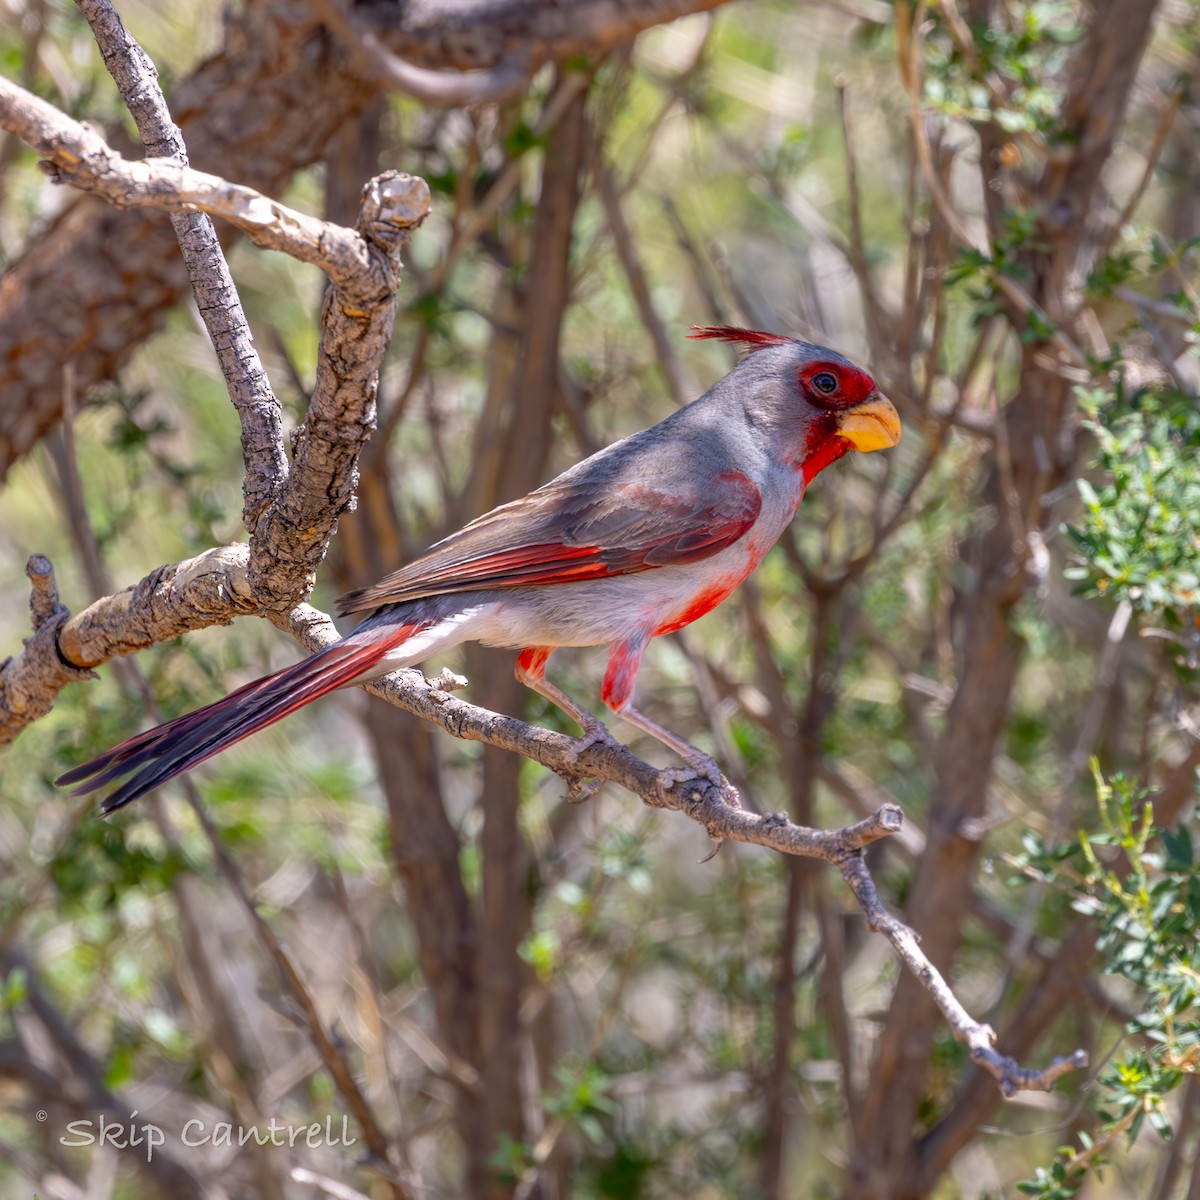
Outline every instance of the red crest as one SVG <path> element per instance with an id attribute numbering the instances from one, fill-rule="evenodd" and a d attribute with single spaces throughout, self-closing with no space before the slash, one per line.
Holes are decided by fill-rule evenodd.
<path id="1" fill-rule="evenodd" d="M 752 352 L 770 345 L 785 344 L 794 340 L 786 336 L 773 333 L 730 326 L 692 326 L 692 330 L 688 335 L 689 339 L 697 340 L 710 339 L 720 339 L 735 343 Z"/>

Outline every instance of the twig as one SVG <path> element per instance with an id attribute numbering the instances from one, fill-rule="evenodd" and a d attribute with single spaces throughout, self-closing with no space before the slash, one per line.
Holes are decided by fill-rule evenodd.
<path id="1" fill-rule="evenodd" d="M 371 1200 L 367 1195 L 327 1176 L 305 1168 L 295 1167 L 290 1172 L 291 1178 L 299 1183 L 312 1185 L 334 1200 Z"/>
<path id="2" fill-rule="evenodd" d="M 0 747 L 12 741 L 22 729 L 48 713 L 58 692 L 70 683 L 99 678 L 89 668 L 76 666 L 61 656 L 57 634 L 70 614 L 60 601 L 51 563 L 44 555 L 33 554 L 27 562 L 26 573 L 32 588 L 29 604 L 34 628 L 33 636 L 25 640 L 23 652 L 0 661 Z"/>
<path id="3" fill-rule="evenodd" d="M 254 534 L 259 516 L 287 478 L 288 466 L 283 440 L 281 411 L 251 337 L 249 326 L 213 224 L 203 212 L 172 212 L 169 216 L 177 238 L 199 312 L 207 329 L 241 425 L 244 468 L 243 521 L 249 533 Z M 154 64 L 124 27 L 108 0 L 78 0 L 78 6 L 90 25 L 106 65 L 136 123 L 149 156 L 189 166 L 182 134 L 171 118 Z"/>
<path id="4" fill-rule="evenodd" d="M 0 1040 L 0 1079 L 17 1079 L 26 1085 L 46 1109 L 52 1110 L 56 1122 L 64 1112 L 90 1122 L 104 1115 L 127 1121 L 139 1108 L 129 1095 L 113 1091 L 106 1081 L 106 1064 L 96 1059 L 80 1035 L 75 1021 L 57 1007 L 41 982 L 35 962 L 19 951 L 9 951 L 0 963 L 0 979 L 17 965 L 25 972 L 27 996 L 23 1004 L 41 1026 L 39 1042 L 53 1049 L 54 1070 L 48 1070 L 32 1058 L 19 1039 Z M 114 1148 L 122 1153 L 123 1160 L 145 1175 L 163 1194 L 197 1200 L 228 1200 L 228 1194 L 218 1181 L 195 1170 L 164 1147 L 162 1153 L 149 1154 L 130 1139 L 114 1139 Z"/>
<path id="5" fill-rule="evenodd" d="M 242 1122 L 251 1123 L 264 1108 L 258 1073 L 251 1065 L 255 1058 L 231 1009 L 229 997 L 220 982 L 207 907 L 194 874 L 183 872 L 172 876 L 169 885 L 178 916 L 183 955 L 174 957 L 174 970 L 184 1004 L 190 1012 L 195 1035 L 230 1106 Z M 63 420 L 59 431 L 49 439 L 68 526 L 92 594 L 99 597 L 113 590 L 91 522 L 76 454 L 74 378 L 73 363 L 64 368 Z M 147 727 L 164 719 L 145 673 L 136 657 L 117 661 L 119 680 L 136 696 Z M 256 1144 L 249 1148 L 266 1199 L 282 1196 L 277 1163 Z M 177 844 L 180 835 L 161 792 L 151 798 L 150 816 L 165 844 Z M 199 788 L 192 777 L 181 780 L 181 790 L 193 811 L 201 807 Z"/>
<path id="6" fill-rule="evenodd" d="M 286 586 L 272 590 L 273 578 L 256 573 L 250 551 L 244 546 L 215 548 L 189 563 L 162 569 L 119 597 L 107 597 L 70 623 L 57 601 L 43 606 L 50 650 L 77 651 L 69 663 L 92 664 L 161 639 L 166 629 L 218 623 L 242 612 L 266 609 L 271 620 L 314 649 L 338 639 L 329 617 L 306 605 L 294 606 L 296 565 L 311 568 L 323 552 L 328 530 L 351 496 L 356 455 L 373 421 L 377 352 L 390 333 L 398 265 L 395 246 L 424 214 L 428 193 L 420 182 L 385 175 L 368 197 L 368 209 L 357 234 L 290 211 L 253 192 L 171 162 L 128 163 L 110 150 L 100 138 L 18 88 L 0 82 L 0 124 L 14 128 L 54 161 L 59 177 L 120 202 L 171 208 L 205 207 L 228 216 L 256 239 L 323 266 L 337 285 L 325 304 L 327 346 L 366 344 L 365 352 L 324 365 L 287 492 L 262 515 L 255 544 L 268 564 L 282 563 Z M 869 922 L 891 939 L 908 967 L 929 987 L 958 1034 L 990 1068 L 1004 1090 L 1048 1086 L 1068 1065 L 1037 1072 L 1016 1067 L 991 1051 L 991 1031 L 971 1020 L 917 946 L 911 933 L 884 910 L 862 860 L 862 848 L 900 829 L 901 811 L 890 804 L 845 830 L 823 831 L 795 825 L 779 814 L 762 816 L 734 806 L 724 790 L 699 777 L 661 792 L 661 773 L 617 745 L 598 745 L 577 754 L 578 741 L 463 703 L 406 670 L 373 682 L 368 689 L 460 736 L 520 753 L 570 778 L 592 776 L 616 780 L 654 806 L 677 809 L 702 825 L 713 839 L 741 841 L 835 863 L 866 910 Z M 317 1030 L 317 1011 L 268 926 L 259 932 Z M 50 701 L 64 682 L 37 662 L 27 651 L 15 662 L 16 672 L 32 667 Z M 566 79 L 542 119 L 551 124 L 573 102 L 584 83 Z M 309 529 L 308 516 L 315 510 L 321 529 L 290 560 L 284 546 Z M 292 487 L 297 478 L 331 484 L 314 510 L 314 493 Z M 401 203 L 421 199 L 394 219 L 394 184 Z M 0 672 L 0 690 L 8 683 L 13 662 Z M 490 198 L 507 194 L 499 180 Z M 386 1138 L 376 1137 L 386 1157 Z"/>
<path id="7" fill-rule="evenodd" d="M 848 82 L 840 75 L 834 82 L 846 159 L 846 177 L 850 230 L 849 242 L 846 248 L 848 258 L 858 284 L 870 344 L 877 355 L 882 353 L 886 344 L 881 332 L 881 323 L 876 291 L 872 283 L 865 247 L 861 210 L 861 198 L 854 139 L 847 98 Z"/>
<path id="8" fill-rule="evenodd" d="M 836 864 L 865 912 L 869 928 L 884 935 L 913 975 L 931 995 L 957 1038 L 967 1046 L 972 1061 L 992 1075 L 1006 1099 L 1026 1090 L 1051 1091 L 1058 1079 L 1074 1070 L 1086 1068 L 1089 1059 L 1085 1051 L 1077 1050 L 1070 1056 L 1056 1058 L 1042 1070 L 1022 1067 L 1013 1059 L 995 1052 L 996 1033 L 990 1026 L 976 1021 L 968 1014 L 941 975 L 922 952 L 915 932 L 885 910 L 859 850 L 845 856 Z"/>
<path id="9" fill-rule="evenodd" d="M 301 260 L 321 265 L 335 285 L 322 312 L 322 336 L 315 389 L 295 451 L 293 472 L 270 483 L 267 507 L 251 520 L 255 532 L 247 580 L 254 594 L 250 606 L 284 610 L 310 590 L 337 519 L 353 503 L 358 455 L 374 426 L 378 368 L 391 335 L 400 269 L 399 253 L 410 231 L 422 222 L 429 210 L 430 192 L 423 179 L 388 171 L 365 186 L 359 224 L 354 231 L 288 209 L 255 192 L 173 162 L 153 159 L 131 164 L 112 151 L 97 135 L 24 90 L 0 78 L 0 127 L 9 128 L 51 159 L 60 178 L 105 196 L 118 205 L 130 203 L 170 209 L 196 207 L 218 213 L 246 232 L 256 244 L 283 250 Z M 84 664 L 63 642 L 71 663 Z"/>
<path id="10" fill-rule="evenodd" d="M 519 155 L 506 163 L 464 225 L 457 229 L 442 261 L 429 274 L 422 289 L 422 295 L 433 294 L 441 290 L 461 255 L 483 234 L 521 178 L 525 163 Z M 577 97 L 588 85 L 589 77 L 580 72 L 573 72 L 565 75 L 546 103 L 534 129 L 534 134 L 540 138 L 549 134 L 562 118 Z"/>
<path id="11" fill-rule="evenodd" d="M 1130 288 L 1123 286 L 1116 289 L 1116 296 L 1131 306 L 1146 313 L 1151 313 L 1159 318 L 1188 329 L 1195 323 L 1197 317 L 1181 309 L 1174 304 L 1141 295 Z"/>
<path id="12" fill-rule="evenodd" d="M 380 1127 L 347 1062 L 344 1053 L 327 1030 L 311 994 L 287 952 L 249 894 L 236 863 L 229 854 L 205 807 L 197 805 L 194 810 L 203 830 L 218 868 L 250 919 L 259 940 L 278 968 L 282 982 L 300 1009 L 321 1059 L 355 1119 L 362 1129 L 365 1143 L 378 1161 L 376 1165 L 388 1182 L 395 1200 L 402 1200 L 407 1193 L 396 1175 L 397 1166 L 386 1135 Z"/>
<path id="13" fill-rule="evenodd" d="M 243 427 L 247 463 L 246 524 L 254 535 L 247 577 L 256 606 L 284 610 L 310 590 L 337 519 L 353 503 L 358 455 L 374 426 L 378 370 L 392 333 L 402 245 L 429 212 L 430 192 L 423 180 L 391 170 L 365 185 L 358 225 L 352 230 L 291 210 L 251 189 L 193 170 L 178 158 L 127 162 L 93 132 L 23 89 L 0 78 L 0 123 L 47 157 L 56 178 L 105 197 L 115 206 L 143 206 L 187 211 L 197 208 L 221 215 L 260 246 L 277 249 L 322 268 L 334 285 L 323 308 L 321 342 L 314 393 L 296 444 L 293 469 L 289 474 L 278 438 L 278 403 L 270 398 L 275 424 L 264 429 Z M 86 0 L 115 47 L 112 54 L 129 73 L 129 91 L 152 70 L 102 0 Z M 255 356 L 245 365 L 236 353 L 222 362 L 233 395 L 257 396 L 261 366 Z M 144 117 L 181 157 L 183 148 L 162 105 Z M 210 264 L 199 264 L 193 276 L 207 278 Z"/>
<path id="14" fill-rule="evenodd" d="M 321 336 L 313 394 L 294 448 L 293 470 L 277 499 L 262 516 L 253 541 L 248 580 L 260 604 L 282 612 L 310 589 L 340 515 L 352 506 L 356 494 L 358 458 L 375 426 L 379 370 L 392 334 L 401 268 L 400 252 L 412 231 L 429 213 L 430 191 L 423 179 L 387 171 L 364 186 L 361 212 L 354 236 L 363 254 L 354 271 L 333 279 L 321 311 Z"/>
<path id="15" fill-rule="evenodd" d="M 884 933 L 921 984 L 928 988 L 959 1038 L 970 1046 L 972 1058 L 994 1074 L 1006 1096 L 1028 1088 L 1046 1089 L 1062 1074 L 1080 1064 L 1079 1053 L 1040 1071 L 1022 1068 L 990 1049 L 995 1037 L 987 1027 L 973 1021 L 920 950 L 912 933 L 884 909 L 860 855 L 864 847 L 898 832 L 902 825 L 901 809 L 889 803 L 856 824 L 831 832 L 794 825 L 782 813 L 756 814 L 731 804 L 724 790 L 700 776 L 660 792 L 658 770 L 615 743 L 596 744 L 577 754 L 577 740 L 466 703 L 428 684 L 418 672 L 406 668 L 365 684 L 369 691 L 422 718 L 431 720 L 453 735 L 510 750 L 538 762 L 566 778 L 590 776 L 615 781 L 641 797 L 650 806 L 677 810 L 703 826 L 713 840 L 729 840 L 764 846 L 789 855 L 820 859 L 836 865 L 856 894 L 872 928 Z M 330 617 L 308 605 L 299 605 L 287 613 L 266 615 L 314 651 L 339 640 Z M 153 588 L 146 582 L 122 596 L 140 596 L 139 605 L 125 604 L 125 613 L 137 627 L 141 608 L 153 608 Z M 219 562 L 245 563 L 245 547 L 227 547 L 203 557 L 211 568 Z M 238 585 L 210 580 L 205 595 L 236 594 Z M 101 649 L 103 625 L 92 625 L 91 652 Z M 122 628 L 113 632 L 118 643 L 131 634 Z M 0 671 L 0 689 L 6 674 Z"/>
<path id="16" fill-rule="evenodd" d="M 1179 111 L 1186 93 L 1183 87 L 1175 89 L 1164 105 L 1151 144 L 1146 152 L 1144 168 L 1137 185 L 1099 247 L 1095 250 L 1094 261 L 1101 262 L 1106 258 L 1119 238 L 1124 227 L 1132 219 L 1152 179 L 1176 116 Z"/>

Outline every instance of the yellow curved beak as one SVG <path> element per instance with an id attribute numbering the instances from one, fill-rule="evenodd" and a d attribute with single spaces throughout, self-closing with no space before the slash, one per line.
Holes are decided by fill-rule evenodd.
<path id="1" fill-rule="evenodd" d="M 839 433 L 861 452 L 869 452 L 895 446 L 901 440 L 902 430 L 897 410 L 887 398 L 875 392 L 867 401 L 845 411 L 839 418 Z"/>

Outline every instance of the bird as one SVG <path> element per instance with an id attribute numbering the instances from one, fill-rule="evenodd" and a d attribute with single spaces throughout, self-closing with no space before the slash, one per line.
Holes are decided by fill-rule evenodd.
<path id="1" fill-rule="evenodd" d="M 782 334 L 725 325 L 692 326 L 691 338 L 724 340 L 746 351 L 734 368 L 698 398 L 654 425 L 596 452 L 522 498 L 487 512 L 372 586 L 347 594 L 338 602 L 341 615 L 368 613 L 352 632 L 306 659 L 248 684 L 215 702 L 142 733 L 63 774 L 56 782 L 84 796 L 126 777 L 100 804 L 105 816 L 329 692 L 426 660 L 468 640 L 517 650 L 516 678 L 566 712 L 583 730 L 574 754 L 609 737 L 605 724 L 546 678 L 547 660 L 559 646 L 608 646 L 600 699 L 611 712 L 670 748 L 689 765 L 660 772 L 660 787 L 699 776 L 725 783 L 714 760 L 633 706 L 634 687 L 642 655 L 652 638 L 682 629 L 723 602 L 760 563 L 794 517 L 806 489 L 819 472 L 851 451 L 870 452 L 896 446 L 902 436 L 898 413 L 868 372 L 833 350 Z"/>

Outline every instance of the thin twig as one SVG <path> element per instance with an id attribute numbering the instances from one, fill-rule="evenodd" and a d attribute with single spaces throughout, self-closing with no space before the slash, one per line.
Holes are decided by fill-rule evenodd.
<path id="1" fill-rule="evenodd" d="M 1013 1059 L 1000 1054 L 993 1048 L 997 1037 L 991 1026 L 975 1021 L 965 1010 L 941 975 L 925 956 L 913 931 L 887 911 L 880 900 L 860 850 L 846 856 L 836 864 L 865 912 L 869 928 L 884 935 L 913 975 L 930 994 L 957 1038 L 967 1046 L 972 1061 L 992 1075 L 1006 1099 L 1026 1090 L 1051 1091 L 1060 1077 L 1088 1066 L 1088 1055 L 1081 1049 L 1069 1056 L 1056 1058 L 1043 1069 L 1023 1068 Z"/>
<path id="2" fill-rule="evenodd" d="M 848 81 L 840 75 L 834 82 L 846 159 L 846 176 L 850 229 L 847 252 L 858 286 L 870 344 L 877 354 L 882 354 L 886 344 L 883 335 L 876 290 L 873 286 L 865 246 L 861 209 L 861 198 L 853 131 L 848 108 Z"/>
<path id="3" fill-rule="evenodd" d="M 1138 208 L 1152 179 L 1175 119 L 1179 111 L 1186 93 L 1184 88 L 1176 88 L 1163 106 L 1155 133 L 1146 154 L 1143 170 L 1137 185 L 1104 239 L 1095 251 L 1094 261 L 1102 262 L 1108 255 Z"/>
<path id="4" fill-rule="evenodd" d="M 673 341 L 667 334 L 665 326 L 654 305 L 644 267 L 634 244 L 611 171 L 604 161 L 598 161 L 595 170 L 596 183 L 603 205 L 612 240 L 636 306 L 653 343 L 656 357 L 676 406 L 681 408 L 688 400 L 687 388 L 683 378 L 683 369 Z"/>

